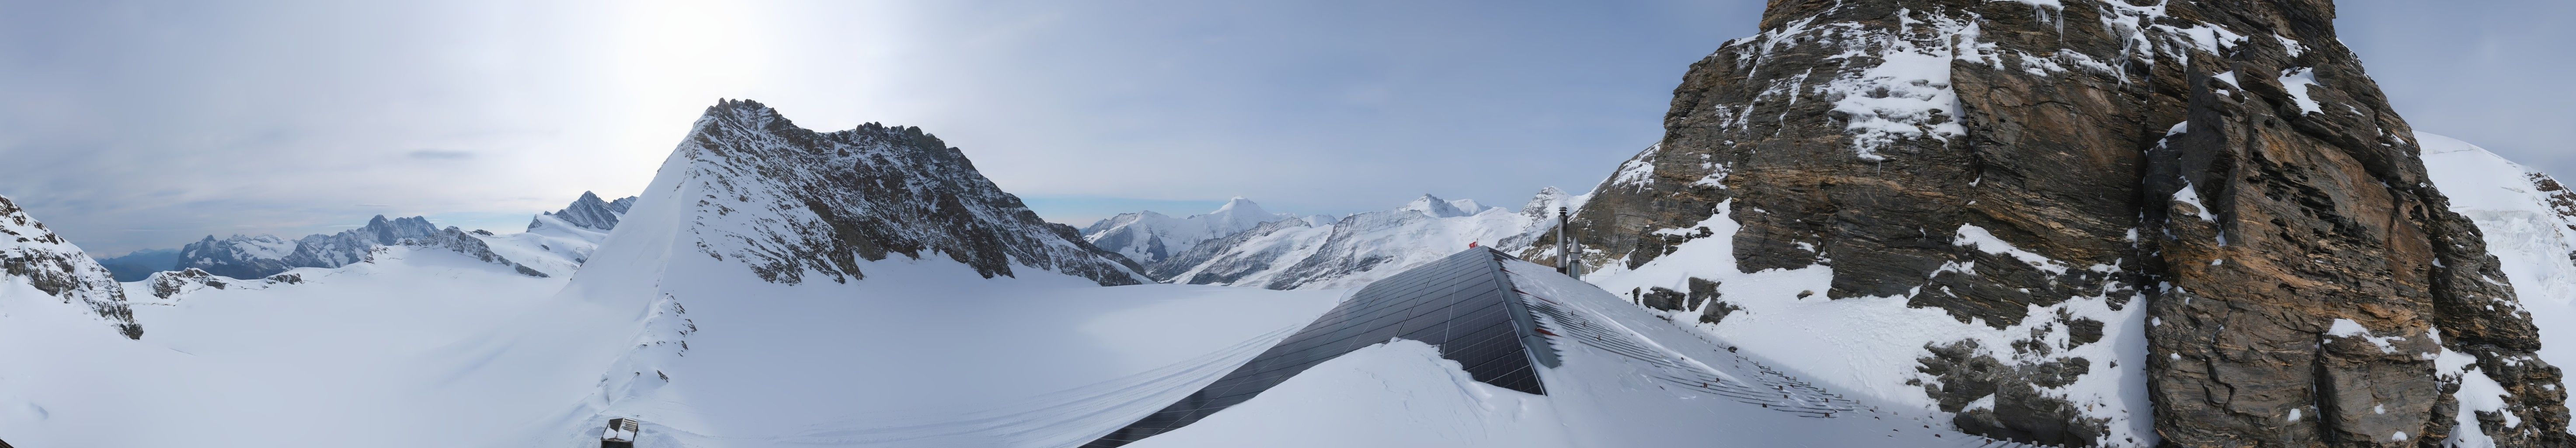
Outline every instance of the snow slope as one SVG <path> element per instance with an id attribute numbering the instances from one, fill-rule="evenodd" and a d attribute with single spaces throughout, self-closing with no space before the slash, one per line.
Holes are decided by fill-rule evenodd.
<path id="1" fill-rule="evenodd" d="M 495 253 L 550 275 L 565 276 L 575 273 L 631 207 L 637 197 L 628 197 L 612 201 L 602 201 L 595 193 L 587 192 L 561 211 L 542 213 L 533 217 L 525 232 L 495 235 L 477 232 L 476 237 L 486 242 Z"/>
<path id="2" fill-rule="evenodd" d="M 556 400 L 556 412 L 519 437 L 531 446 L 580 444 L 612 417 L 642 419 L 642 445 L 703 447 L 830 446 L 1047 446 L 1088 441 L 1205 384 L 1331 306 L 1335 292 L 1294 293 L 1189 285 L 1101 286 L 1119 272 L 1099 270 L 1116 255 L 1085 250 L 1070 228 L 1049 228 L 970 170 L 958 153 L 913 128 L 875 126 L 800 139 L 775 112 L 749 102 L 728 102 L 711 110 L 565 290 L 471 351 L 493 366 L 558 365 L 570 368 L 531 373 L 502 369 L 466 373 L 459 381 L 520 386 Z M 862 157 L 882 172 L 818 176 L 830 180 L 862 179 L 859 194 L 839 197 L 801 189 L 800 171 L 853 166 L 846 162 L 803 163 L 767 145 L 832 142 L 820 149 L 785 148 L 795 153 Z M 884 249 L 880 256 L 814 260 L 796 252 L 816 241 Z M 826 215 L 838 210 L 875 210 L 884 227 L 865 228 Z M 899 250 L 908 238 L 942 245 L 909 253 Z M 977 259 L 985 249 L 1008 258 Z"/>
<path id="3" fill-rule="evenodd" d="M 543 414 L 519 391 L 455 383 L 454 375 L 485 366 L 452 350 L 532 305 L 562 284 L 562 280 L 524 276 L 509 268 L 438 248 L 386 247 L 372 261 L 334 269 L 298 268 L 299 284 L 235 280 L 222 289 L 194 285 L 166 298 L 155 298 L 152 280 L 122 285 L 136 299 L 134 316 L 153 330 L 142 340 L 126 340 L 85 319 L 60 313 L 11 312 L 0 315 L 0 358 L 19 361 L 0 364 L 0 434 L 21 447 L 140 447 L 145 446 L 300 447 L 349 446 L 358 440 L 374 446 L 511 446 L 480 429 L 514 426 Z M 21 308 L 25 290 L 0 290 L 0 307 Z"/>
<path id="4" fill-rule="evenodd" d="M 1708 339 L 1673 327 L 1641 307 L 1536 264 L 1508 260 L 1505 268 L 1514 287 L 1537 311 L 1562 364 L 1555 368 L 1540 367 L 1547 395 L 1531 395 L 1478 382 L 1427 344 L 1399 339 L 1356 351 L 1323 363 L 1247 401 L 1184 428 L 1128 445 L 1134 447 L 1592 447 L 1703 446 L 1937 447 L 2020 446 L 1951 431 L 1933 414 L 1900 409 L 1882 410 L 1810 385 L 1758 358 L 1732 352 L 1722 339 Z"/>
<path id="5" fill-rule="evenodd" d="M 1210 213 L 1177 218 L 1151 211 L 1122 214 L 1099 221 L 1083 229 L 1084 239 L 1103 249 L 1117 252 L 1141 264 L 1152 264 L 1188 250 L 1200 243 L 1236 234 L 1268 222 L 1305 219 L 1294 213 L 1269 213 L 1253 201 L 1237 196 Z"/>
<path id="6" fill-rule="evenodd" d="M 2422 149 L 2421 157 L 2435 186 L 2449 198 L 2452 210 L 2474 221 L 2484 236 L 2490 254 L 2497 257 L 2518 298 L 2538 328 L 2543 343 L 2538 356 L 2552 365 L 2564 366 L 2576 364 L 2576 194 L 2543 173 L 2505 159 L 2476 145 L 2440 135 L 2418 132 L 2414 134 Z M 2481 410 L 2493 411 L 2502 408 L 2496 397 L 2504 392 L 2482 375 L 2465 375 L 2468 384 L 2455 394 L 2465 408 L 2477 409 L 2481 403 L 2494 405 Z M 2478 367 L 2445 360 L 2436 362 L 2443 375 L 2478 373 Z M 2453 431 L 2483 440 L 2481 431 Z M 2474 420 L 2463 413 L 2463 424 L 2475 425 Z M 2479 440 L 2462 439 L 2473 447 Z M 2466 356 L 2445 351 L 2445 356 Z"/>
<path id="7" fill-rule="evenodd" d="M 1093 439 L 1214 379 L 1332 306 L 1338 291 L 1290 292 L 1194 285 L 1101 286 L 1132 278 L 1106 253 L 1087 248 L 1070 227 L 1048 226 L 971 171 L 955 149 L 926 144 L 791 150 L 893 161 L 849 198 L 802 190 L 824 166 L 738 144 L 805 140 L 769 139 L 790 128 L 782 121 L 716 122 L 775 115 L 748 102 L 730 102 L 705 119 L 576 275 L 539 277 L 457 248 L 479 238 L 453 238 L 372 248 L 360 262 L 333 268 L 298 268 L 267 279 L 245 281 L 183 271 L 102 289 L 104 294 L 142 294 L 136 319 L 157 326 L 151 338 L 126 340 L 82 305 L 38 291 L 21 275 L 0 283 L 0 360 L 0 431 L 13 445 L 33 447 L 328 447 L 581 446 L 611 417 L 641 417 L 643 446 L 1055 446 Z M 916 129 L 873 126 L 851 141 L 936 142 Z M 809 244 L 864 246 L 833 253 L 795 253 Z M 875 223 L 852 222 L 841 210 L 874 210 Z"/>

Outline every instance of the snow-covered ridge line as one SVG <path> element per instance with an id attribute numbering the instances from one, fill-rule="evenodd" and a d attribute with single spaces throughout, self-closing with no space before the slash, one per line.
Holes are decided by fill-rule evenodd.
<path id="1" fill-rule="evenodd" d="M 1449 200 L 1426 194 L 1396 209 L 1355 214 L 1332 223 L 1276 222 L 1205 243 L 1148 267 L 1148 272 L 1167 282 L 1258 287 L 1272 289 L 1325 289 L 1355 287 L 1433 261 L 1474 244 L 1516 254 L 1527 249 L 1555 225 L 1553 218 L 1559 208 L 1579 208 L 1588 195 L 1572 195 L 1554 187 L 1546 187 L 1518 210 L 1484 206 L 1468 199 Z"/>
<path id="2" fill-rule="evenodd" d="M 1326 225 L 1337 219 L 1327 215 L 1304 216 L 1293 213 L 1270 213 L 1255 202 L 1237 195 L 1215 210 L 1207 213 L 1178 218 L 1152 211 L 1125 213 L 1098 221 L 1084 228 L 1081 232 L 1085 240 L 1105 250 L 1117 252 L 1138 263 L 1150 266 L 1189 250 L 1201 243 L 1234 235 L 1271 222 L 1298 220 L 1317 225 Z"/>
<path id="3" fill-rule="evenodd" d="M 552 217 L 565 224 L 602 232 L 613 230 L 623 214 L 631 208 L 637 197 L 631 196 L 611 201 L 605 201 L 593 192 L 586 191 L 565 209 L 552 212 L 543 212 L 533 219 L 526 230 L 533 231 L 544 225 L 546 217 Z"/>
<path id="4" fill-rule="evenodd" d="M 526 267 L 492 251 L 479 237 L 490 236 L 488 232 L 467 232 L 452 226 L 442 229 L 432 224 L 424 217 L 389 218 L 377 214 L 365 226 L 333 234 L 315 234 L 291 241 L 269 235 L 237 235 L 220 240 L 210 235 L 179 250 L 177 264 L 158 268 L 164 271 L 200 270 L 215 275 L 239 279 L 259 279 L 300 267 L 334 268 L 367 261 L 373 251 L 384 246 L 409 245 L 445 248 L 490 262 L 518 268 L 524 275 L 545 276 L 544 272 Z"/>
<path id="5" fill-rule="evenodd" d="M 794 285 L 814 275 L 841 283 L 865 278 L 858 261 L 882 260 L 894 253 L 915 259 L 940 255 L 973 267 L 985 276 L 1018 276 L 1018 270 L 1031 268 L 1091 279 L 1104 286 L 1145 283 L 1141 265 L 1090 244 L 1071 226 L 1048 223 L 979 173 L 962 151 L 917 128 L 868 123 L 853 129 L 825 133 L 802 129 L 765 105 L 747 100 L 725 100 L 707 110 L 661 168 L 661 176 L 675 176 L 674 191 L 647 191 L 639 202 L 658 200 L 684 201 L 693 249 L 708 256 L 741 262 L 768 281 Z"/>

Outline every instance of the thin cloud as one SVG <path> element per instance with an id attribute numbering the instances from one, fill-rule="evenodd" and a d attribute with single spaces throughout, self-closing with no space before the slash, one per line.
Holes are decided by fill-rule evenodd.
<path id="1" fill-rule="evenodd" d="M 438 160 L 459 160 L 473 158 L 475 154 L 467 151 L 451 150 L 424 149 L 408 152 L 406 155 L 411 158 L 417 159 Z"/>

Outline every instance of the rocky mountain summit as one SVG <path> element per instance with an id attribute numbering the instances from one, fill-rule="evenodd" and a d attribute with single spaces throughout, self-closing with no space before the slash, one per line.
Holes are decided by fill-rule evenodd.
<path id="1" fill-rule="evenodd" d="M 1883 317 L 1826 366 L 1863 366 L 1846 380 L 1944 412 L 1968 432 L 2030 443 L 2094 446 L 2434 446 L 2454 442 L 2558 447 L 2571 443 L 2559 369 L 2537 357 L 2539 335 L 2476 226 L 2428 181 L 2415 136 L 2335 35 L 2330 1 L 2177 0 L 2142 6 L 2126 1 L 1778 0 L 1770 3 L 1758 35 L 1729 42 L 1690 69 L 1675 93 L 1663 140 L 1621 166 L 1580 212 L 1574 227 L 1599 283 L 1709 333 L 1740 337 L 1750 350 L 1790 350 L 1756 335 L 1828 308 Z"/>
<path id="2" fill-rule="evenodd" d="M 630 209 L 637 197 L 631 196 L 613 201 L 604 201 L 593 192 L 586 191 L 565 209 L 553 212 L 543 212 L 538 218 L 533 218 L 526 230 L 533 231 L 545 225 L 544 217 L 550 216 L 564 223 L 583 228 L 603 232 L 614 230 L 620 217 Z"/>
<path id="3" fill-rule="evenodd" d="M 514 261 L 531 270 L 553 275 L 571 275 L 586 263 L 598 246 L 620 222 L 639 197 L 630 196 L 613 201 L 604 201 L 594 193 L 587 191 L 561 211 L 542 212 L 532 217 L 525 231 L 511 234 L 474 234 L 488 245 L 493 252 Z"/>
<path id="4" fill-rule="evenodd" d="M 135 320 L 122 287 L 109 272 L 76 246 L 51 231 L 6 197 L 0 197 L 0 288 L 24 284 L 45 295 L 57 298 L 64 304 L 79 306 L 128 339 L 140 339 L 145 332 Z M 45 311 L 12 309 L 12 313 Z"/>
<path id="5" fill-rule="evenodd" d="M 962 151 L 917 128 L 870 123 L 848 130 L 823 133 L 800 128 L 767 106 L 748 100 L 727 100 L 707 109 L 661 170 L 675 182 L 663 188 L 682 188 L 697 249 L 709 256 L 742 262 L 768 282 L 796 284 L 815 274 L 839 283 L 866 278 L 859 261 L 877 261 L 896 253 L 912 259 L 941 256 L 969 265 L 985 277 L 1011 276 L 1028 267 L 1087 278 L 1106 286 L 1144 283 L 1143 268 L 1127 258 L 1091 245 L 1073 227 L 1045 222 L 1019 200 L 978 173 Z M 669 192 L 647 191 L 648 198 Z"/>

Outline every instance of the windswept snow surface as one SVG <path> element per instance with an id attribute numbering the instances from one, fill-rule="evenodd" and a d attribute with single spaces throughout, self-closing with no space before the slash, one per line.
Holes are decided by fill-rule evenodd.
<path id="1" fill-rule="evenodd" d="M 389 247 L 379 249 L 374 261 L 334 269 L 298 268 L 303 283 L 263 288 L 194 289 L 169 299 L 153 298 L 150 282 L 125 283 L 137 319 L 151 330 L 142 340 L 126 340 L 83 316 L 30 308 L 67 307 L 14 283 L 0 287 L 0 359 L 13 360 L 0 365 L 0 431 L 12 445 L 26 447 L 135 447 L 158 446 L 255 447 L 402 446 L 510 446 L 489 429 L 520 426 L 547 413 L 541 397 L 499 384 L 459 383 L 453 376 L 478 369 L 525 370 L 544 366 L 491 366 L 453 350 L 479 339 L 507 316 L 521 313 L 563 284 L 561 280 L 523 276 L 508 268 L 437 248 Z"/>
<path id="2" fill-rule="evenodd" d="M 304 283 L 190 290 L 172 299 L 142 299 L 134 312 L 153 332 L 141 341 L 125 340 L 82 310 L 16 282 L 0 284 L 0 360 L 0 399 L 0 435 L 24 447 L 334 447 L 577 446 L 611 416 L 643 418 L 646 446 L 731 447 L 806 446 L 1041 446 L 1098 436 L 1215 379 L 1331 306 L 1340 291 L 1286 292 L 1190 285 L 1098 286 L 1088 279 L 1059 275 L 985 279 L 964 265 L 944 260 L 872 263 L 884 276 L 850 284 L 777 285 L 702 256 L 683 257 L 662 285 L 687 302 L 682 322 L 696 327 L 668 342 L 655 295 L 609 296 L 633 289 L 578 287 L 557 296 L 565 277 L 536 278 L 436 248 L 386 247 L 369 264 L 292 270 Z M 590 285 L 625 283 L 650 288 L 653 280 L 602 275 Z M 151 298 L 148 281 L 125 284 L 135 296 Z"/>
<path id="3" fill-rule="evenodd" d="M 2473 220 L 2479 227 L 2491 254 L 2497 257 L 2522 306 L 2539 329 L 2542 345 L 2538 356 L 2555 366 L 2576 365 L 2576 259 L 2576 210 L 2576 194 L 2560 185 L 2544 189 L 2543 180 L 2556 184 L 2549 177 L 2471 144 L 2440 135 L 2417 132 L 2415 136 L 2422 149 L 2422 159 L 2435 186 L 2449 198 L 2452 210 Z M 2468 405 L 2495 402 L 2501 387 L 2473 387 L 2496 384 L 2482 375 L 2467 376 L 2457 399 Z M 2442 374 L 2479 373 L 2479 369 L 2467 362 L 2439 362 Z M 2469 358 L 2446 351 L 2443 356 Z"/>
<path id="4" fill-rule="evenodd" d="M 1526 394 L 1478 382 L 1428 344 L 1400 339 L 1358 350 L 1323 363 L 1255 397 L 1187 427 L 1129 445 L 1141 448 L 1210 447 L 1605 447 L 1684 446 L 1950 447 L 2018 446 L 1950 431 L 1943 417 L 1906 410 L 1883 410 L 1802 383 L 1790 371 L 1750 356 L 1728 352 L 1721 340 L 1690 334 L 1607 292 L 1529 262 L 1508 261 L 1505 268 L 1524 301 L 1542 310 L 1541 326 L 1557 332 L 1550 339 L 1562 362 L 1558 368 L 1540 367 L 1547 395 Z"/>

